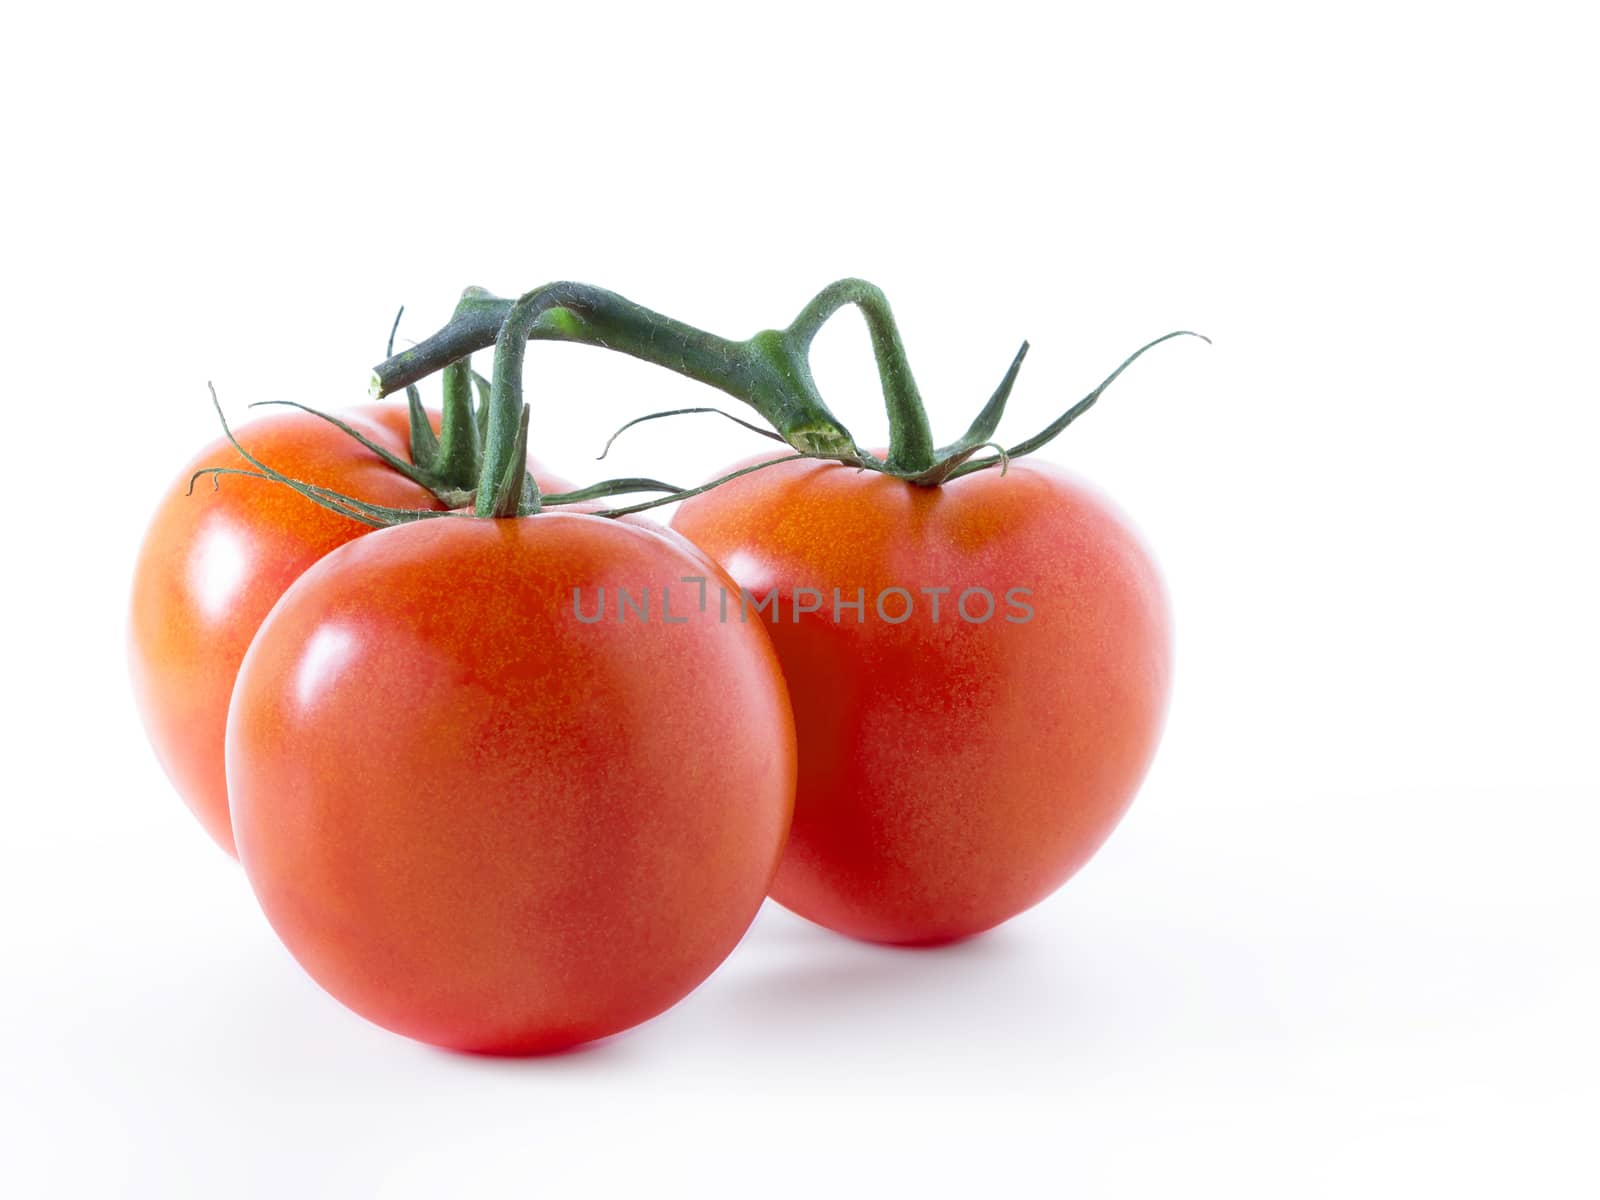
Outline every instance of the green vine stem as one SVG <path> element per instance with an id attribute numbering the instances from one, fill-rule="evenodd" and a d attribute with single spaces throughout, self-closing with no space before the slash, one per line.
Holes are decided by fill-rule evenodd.
<path id="1" fill-rule="evenodd" d="M 891 474 L 918 476 L 933 466 L 935 452 L 931 428 L 886 296 L 878 287 L 862 279 L 848 278 L 831 284 L 809 302 L 787 329 L 778 333 L 786 353 L 805 366 L 805 379 L 810 386 L 809 351 L 817 332 L 841 308 L 852 304 L 861 312 L 867 324 L 889 418 L 890 446 L 885 464 Z"/>
<path id="2" fill-rule="evenodd" d="M 810 341 L 794 342 L 785 331 L 766 331 L 742 342 L 721 338 L 650 310 L 607 290 L 579 283 L 557 282 L 532 290 L 515 302 L 497 297 L 480 288 L 467 288 L 448 325 L 419 344 L 391 357 L 374 369 L 371 389 L 375 397 L 389 395 L 475 351 L 495 344 L 515 305 L 523 305 L 528 339 L 577 342 L 624 353 L 716 388 L 754 407 L 790 445 L 803 453 L 858 461 L 854 439 L 818 396 L 804 353 Z"/>
<path id="3" fill-rule="evenodd" d="M 531 293 L 512 306 L 497 333 L 487 417 L 475 507 L 478 516 L 510 515 L 526 504 L 530 512 L 538 512 L 540 505 L 539 489 L 527 474 L 526 464 L 529 412 L 522 398 L 521 384 L 529 329 L 541 314 L 536 300 L 530 299 Z"/>
<path id="4" fill-rule="evenodd" d="M 650 490 L 664 495 L 599 514 L 615 518 L 690 498 L 754 471 L 803 458 L 836 459 L 929 488 L 991 466 L 1005 474 L 1011 461 L 1045 446 L 1098 401 L 1100 395 L 1142 355 L 1172 338 L 1203 335 L 1181 329 L 1154 339 L 1127 356 L 1101 383 L 1038 434 L 1007 448 L 993 437 L 1029 347 L 1024 342 L 995 392 L 960 439 L 937 449 L 886 298 L 871 284 L 848 278 L 827 287 L 784 330 L 765 330 L 742 342 L 731 342 L 659 315 L 601 289 L 570 283 L 550 284 L 507 302 L 474 287 L 465 292 L 450 325 L 410 351 L 391 356 L 374 371 L 373 391 L 381 395 L 405 388 L 412 411 L 412 462 L 407 463 L 335 417 L 293 402 L 282 402 L 324 418 L 360 442 L 394 469 L 434 491 L 447 511 L 389 509 L 287 478 L 250 455 L 223 429 L 254 471 L 210 467 L 194 477 L 249 473 L 284 483 L 315 502 L 370 525 L 386 525 L 448 515 L 486 517 L 533 516 L 545 507 Z M 792 446 L 798 453 L 767 459 L 690 490 L 639 478 L 611 480 L 566 494 L 544 497 L 527 467 L 530 408 L 523 400 L 522 379 L 528 342 L 542 335 L 617 349 L 718 387 L 755 407 L 778 431 L 776 435 L 712 407 L 694 407 L 655 413 L 630 420 L 608 441 L 602 459 L 619 433 L 640 423 L 666 416 L 711 412 Z M 891 424 L 891 452 L 882 460 L 859 449 L 818 397 L 809 366 L 809 348 L 822 325 L 847 304 L 861 308 L 869 328 Z M 435 440 L 413 381 L 443 369 L 445 400 L 440 436 Z M 471 369 L 470 353 L 492 343 L 495 350 L 491 380 Z"/>
<path id="5" fill-rule="evenodd" d="M 572 341 L 622 352 L 717 388 L 754 408 L 787 444 L 804 456 L 835 459 L 894 476 L 920 486 L 935 486 L 974 471 L 1005 464 L 1046 444 L 1096 401 L 1100 393 L 1143 353 L 1174 336 L 1203 336 L 1180 330 L 1154 340 L 1130 355 L 1101 385 L 1036 436 L 1006 449 L 994 437 L 1029 346 L 1024 343 L 991 397 L 959 440 L 937 448 L 887 297 L 874 284 L 850 277 L 827 286 L 783 329 L 766 329 L 740 342 L 713 335 L 645 308 L 604 289 L 569 281 L 547 284 L 509 302 L 476 287 L 465 290 L 449 324 L 413 348 L 391 356 L 374 369 L 371 387 L 376 396 L 388 395 L 483 348 L 497 345 L 495 387 L 511 385 L 499 368 L 508 323 L 516 312 L 518 338 Z M 846 305 L 859 308 L 867 324 L 890 424 L 890 451 L 882 460 L 859 447 L 822 401 L 810 369 L 810 350 L 818 330 Z M 489 426 L 500 423 L 499 448 L 511 444 L 517 415 L 514 409 L 497 409 L 492 397 L 478 408 L 486 459 L 480 495 L 488 491 Z M 999 453 L 975 457 L 985 447 Z"/>

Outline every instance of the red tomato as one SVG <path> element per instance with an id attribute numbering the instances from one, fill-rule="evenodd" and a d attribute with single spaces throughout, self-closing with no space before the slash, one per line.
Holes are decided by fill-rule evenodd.
<path id="1" fill-rule="evenodd" d="M 1048 896 L 1091 857 L 1127 808 L 1156 748 L 1170 681 L 1170 631 L 1162 584 L 1138 536 L 1101 496 L 1060 470 L 1026 461 L 928 489 L 834 463 L 804 460 L 768 468 L 683 503 L 672 524 L 720 563 L 757 602 L 776 588 L 778 613 L 748 611 L 771 632 L 793 700 L 800 758 L 793 830 L 771 895 L 791 910 L 842 933 L 884 942 L 932 944 L 987 930 Z"/>
<path id="2" fill-rule="evenodd" d="M 790 820 L 794 775 L 794 727 L 771 642 L 758 626 L 723 621 L 688 577 L 705 577 L 708 596 L 732 582 L 669 533 L 593 516 L 554 514 L 518 519 L 438 518 L 379 532 L 328 555 L 290 588 L 259 630 L 240 671 L 227 728 L 227 772 L 240 859 L 270 921 L 297 960 L 330 993 L 366 1018 L 413 1038 L 456 1049 L 507 1054 L 551 1051 L 616 1032 L 663 1011 L 703 980 L 737 943 L 765 897 Z"/>
<path id="3" fill-rule="evenodd" d="M 135 569 L 128 645 L 134 690 L 146 730 L 167 775 L 211 836 L 232 855 L 234 851 L 224 777 L 223 740 L 227 708 L 239 664 L 256 630 L 278 597 L 304 570 L 334 548 L 370 531 L 369 527 L 320 507 L 277 482 L 234 476 L 198 480 L 189 494 L 193 472 L 209 466 L 249 467 L 223 438 L 207 446 L 182 470 L 162 500 L 148 529 Z M 393 471 L 348 435 L 312 414 L 289 410 L 243 424 L 235 434 L 253 455 L 289 476 L 371 502 L 395 507 L 440 508 L 432 494 Z M 408 417 L 405 404 L 362 405 L 339 414 L 373 441 L 406 458 Z M 537 471 L 541 483 L 562 491 L 566 485 Z"/>

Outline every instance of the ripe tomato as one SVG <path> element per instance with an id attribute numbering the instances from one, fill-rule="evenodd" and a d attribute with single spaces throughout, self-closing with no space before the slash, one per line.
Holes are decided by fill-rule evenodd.
<path id="1" fill-rule="evenodd" d="M 249 467 L 225 439 L 217 439 L 185 466 L 161 501 L 145 537 L 135 569 L 129 633 L 130 663 L 136 700 L 149 737 L 167 775 L 211 836 L 230 854 L 234 853 L 224 776 L 223 741 L 226 713 L 238 666 L 259 624 L 290 583 L 330 550 L 370 531 L 368 526 L 324 509 L 274 482 L 235 476 L 199 480 L 189 489 L 193 473 L 208 466 Z M 243 424 L 235 434 L 252 454 L 290 476 L 377 504 L 416 508 L 440 508 L 432 494 L 391 470 L 351 437 L 314 415 L 288 410 Z M 405 458 L 407 451 L 407 407 L 392 403 L 359 406 L 339 414 L 376 443 Z M 565 490 L 560 480 L 550 480 L 548 490 Z M 549 478 L 536 471 L 543 487 Z"/>
<path id="2" fill-rule="evenodd" d="M 260 628 L 240 670 L 227 728 L 227 773 L 239 856 L 267 916 L 291 952 L 327 991 L 365 1017 L 410 1037 L 455 1049 L 506 1054 L 550 1051 L 617 1032 L 663 1011 L 703 980 L 737 943 L 765 897 L 790 820 L 795 766 L 792 718 L 776 659 L 765 632 L 700 606 L 701 577 L 709 595 L 732 582 L 668 531 L 564 512 L 517 519 L 441 518 L 384 530 L 330 553 L 287 591 Z"/>
<path id="3" fill-rule="evenodd" d="M 926 489 L 835 463 L 801 460 L 761 470 L 682 504 L 672 525 L 724 566 L 758 603 L 776 588 L 775 611 L 746 610 L 772 633 L 794 706 L 800 759 L 793 829 L 771 895 L 790 910 L 843 933 L 888 943 L 931 943 L 978 933 L 1037 903 L 1084 865 L 1125 811 L 1154 753 L 1164 715 L 1170 672 L 1169 620 L 1160 578 L 1137 535 L 1100 495 L 1058 469 L 1023 461 Z"/>

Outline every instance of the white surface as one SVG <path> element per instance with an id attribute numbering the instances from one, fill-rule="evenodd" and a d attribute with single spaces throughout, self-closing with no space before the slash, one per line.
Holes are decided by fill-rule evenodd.
<path id="1" fill-rule="evenodd" d="M 1032 8 L 996 4 L 894 24 L 847 6 L 695 13 L 553 6 L 253 14 L 147 6 L 11 18 L 6 72 L 5 337 L 13 513 L 4 592 L 6 835 L 0 839 L 0 1190 L 12 1195 L 866 1195 L 1593 1196 L 1597 970 L 1596 475 L 1594 77 L 1577 5 L 1402 5 L 1105 7 L 1051 26 Z M 1218 340 L 1161 347 L 1048 453 L 1110 489 L 1158 548 L 1179 614 L 1179 676 L 1168 736 L 1146 791 L 1104 853 L 1060 895 L 990 937 L 932 954 L 848 944 L 770 908 L 723 970 L 677 1009 L 634 1033 L 559 1059 L 495 1063 L 440 1054 L 369 1028 L 314 989 L 274 941 L 237 870 L 207 843 L 158 773 L 126 699 L 120 625 L 131 554 L 156 491 L 213 427 L 203 383 L 214 378 L 234 415 L 259 398 L 356 401 L 398 302 L 412 337 L 433 330 L 467 282 L 509 293 L 553 278 L 581 277 L 729 335 L 787 321 L 816 288 L 843 273 L 879 281 L 892 298 L 939 433 L 962 428 L 1025 335 L 1035 344 L 1004 430 L 1030 434 L 1145 338 L 1184 325 Z M 580 347 L 535 346 L 527 379 L 543 458 L 580 479 L 606 432 L 630 415 L 705 399 L 692 385 Z M 624 442 L 607 467 L 694 479 L 749 448 L 738 429 L 686 420 Z M 865 442 L 883 434 L 864 334 L 848 317 L 817 343 L 823 391 Z M 81 475 L 47 486 L 74 437 Z"/>

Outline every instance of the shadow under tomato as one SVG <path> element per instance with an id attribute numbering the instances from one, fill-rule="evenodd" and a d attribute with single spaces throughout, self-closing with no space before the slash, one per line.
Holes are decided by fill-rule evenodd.
<path id="1" fill-rule="evenodd" d="M 846 1018 L 860 1029 L 884 1030 L 944 1022 L 952 1030 L 974 1020 L 992 1022 L 998 1010 L 1059 1012 L 1064 999 L 1055 967 L 1039 943 L 1002 929 L 938 944 L 890 945 L 845 938 L 784 915 L 747 940 L 741 962 L 715 983 L 707 1004 L 715 1003 L 723 1021 L 771 1032 L 827 1031 Z"/>

